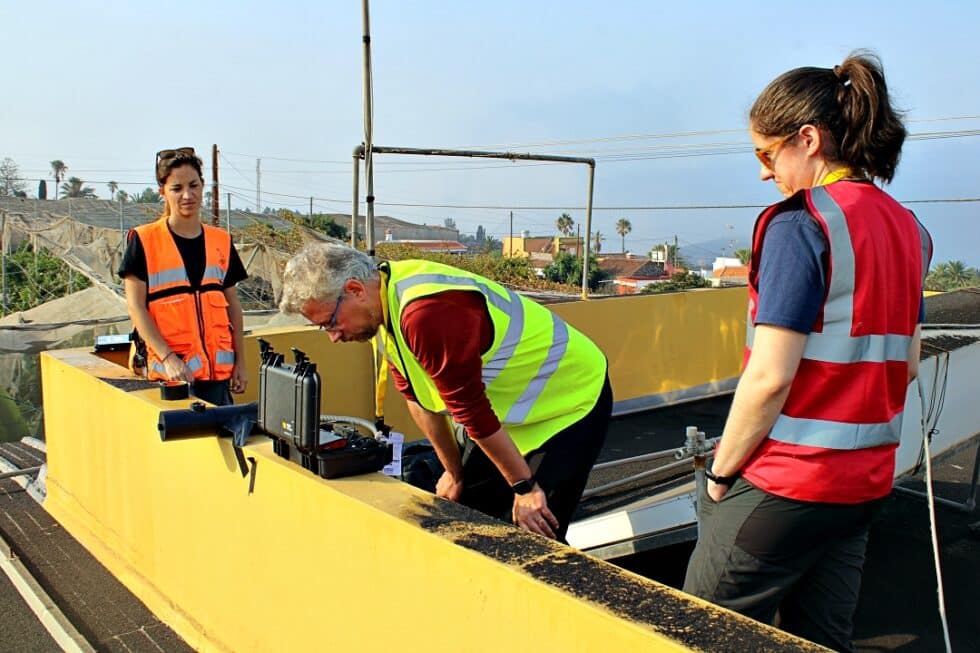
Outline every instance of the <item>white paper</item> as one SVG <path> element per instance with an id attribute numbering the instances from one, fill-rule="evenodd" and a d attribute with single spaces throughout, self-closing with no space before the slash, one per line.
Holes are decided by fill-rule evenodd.
<path id="1" fill-rule="evenodd" d="M 400 476 L 402 468 L 401 457 L 402 459 L 402 449 L 404 441 L 404 434 L 396 432 L 391 432 L 387 438 L 392 447 L 392 461 L 381 470 L 383 474 L 391 476 Z"/>

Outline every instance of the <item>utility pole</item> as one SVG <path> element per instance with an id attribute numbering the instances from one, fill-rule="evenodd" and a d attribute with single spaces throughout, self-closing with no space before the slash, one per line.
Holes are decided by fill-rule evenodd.
<path id="1" fill-rule="evenodd" d="M 212 226 L 220 226 L 219 207 L 219 179 L 218 156 L 218 147 L 213 143 L 212 151 Z"/>
<path id="2" fill-rule="evenodd" d="M 312 224 L 313 210 L 313 198 L 311 195 L 310 199 L 309 212 L 309 219 L 311 226 Z"/>
<path id="3" fill-rule="evenodd" d="M 371 257 L 375 257 L 374 214 L 375 205 L 374 186 L 373 151 L 373 90 L 371 56 L 371 45 L 369 10 L 369 0 L 362 0 L 363 56 L 363 110 L 365 134 L 364 143 L 364 166 L 366 182 L 366 205 L 365 234 L 366 254 Z"/>
<path id="4" fill-rule="evenodd" d="M 227 203 L 226 201 L 226 220 L 227 230 L 230 234 L 231 230 L 231 194 L 230 192 L 226 194 Z"/>
<path id="5" fill-rule="evenodd" d="M 261 204 L 261 174 L 260 165 L 261 159 L 257 157 L 256 162 L 256 213 L 262 213 Z"/>
<path id="6" fill-rule="evenodd" d="M 510 211 L 509 234 L 509 257 L 512 258 L 513 256 L 513 240 L 514 236 L 513 229 L 513 211 Z"/>
<path id="7" fill-rule="evenodd" d="M 7 241 L 5 225 L 6 221 L 6 213 L 4 212 L 0 217 L 0 235 L 2 235 L 2 243 L 0 243 L 0 268 L 2 268 L 2 315 L 7 315 L 7 298 L 6 275 L 6 263 Z"/>
<path id="8" fill-rule="evenodd" d="M 678 238 L 675 233 L 674 240 L 674 267 L 676 271 L 678 263 Z"/>

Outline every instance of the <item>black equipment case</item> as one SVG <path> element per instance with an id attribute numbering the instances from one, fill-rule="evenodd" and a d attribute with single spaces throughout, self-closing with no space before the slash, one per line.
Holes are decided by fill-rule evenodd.
<path id="1" fill-rule="evenodd" d="M 275 454 L 289 459 L 291 446 L 298 450 L 304 468 L 324 478 L 334 478 L 380 470 L 391 458 L 391 448 L 386 442 L 357 435 L 354 429 L 328 423 L 321 423 L 321 378 L 314 363 L 300 350 L 293 348 L 294 362 L 290 364 L 284 363 L 284 355 L 274 352 L 266 341 L 259 339 L 260 355 L 258 413 L 258 426 L 272 438 Z"/>

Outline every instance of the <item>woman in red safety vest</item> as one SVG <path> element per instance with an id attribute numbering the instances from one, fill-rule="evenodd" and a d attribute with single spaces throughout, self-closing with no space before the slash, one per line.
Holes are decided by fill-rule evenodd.
<path id="1" fill-rule="evenodd" d="M 700 530 L 683 589 L 763 622 L 772 623 L 778 608 L 781 628 L 836 650 L 852 651 L 851 634 L 871 517 L 891 490 L 908 384 L 917 374 L 923 313 L 922 290 L 932 251 L 931 238 L 915 216 L 872 182 L 892 180 L 907 131 L 890 101 L 880 61 L 868 52 L 855 52 L 835 68 L 798 68 L 779 76 L 766 87 L 750 111 L 750 132 L 763 181 L 772 180 L 785 199 L 763 211 L 756 222 L 752 243 L 745 366 L 700 502 Z"/>
<path id="2" fill-rule="evenodd" d="M 159 151 L 156 156 L 156 176 L 164 202 L 163 214 L 155 222 L 137 227 L 129 232 L 127 248 L 117 274 L 124 279 L 128 310 L 136 331 L 146 346 L 146 375 L 149 380 L 172 381 L 182 380 L 193 384 L 193 395 L 219 405 L 231 403 L 230 392 L 243 393 L 247 385 L 243 347 L 243 316 L 235 285 L 248 276 L 227 232 L 201 223 L 199 214 L 204 186 L 201 161 L 190 147 Z"/>

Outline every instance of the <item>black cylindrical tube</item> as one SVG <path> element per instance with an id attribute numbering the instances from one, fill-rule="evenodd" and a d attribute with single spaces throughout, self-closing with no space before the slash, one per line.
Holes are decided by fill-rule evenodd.
<path id="1" fill-rule="evenodd" d="M 189 409 L 180 409 L 161 411 L 159 417 L 158 424 L 161 440 L 190 435 L 210 435 L 216 433 L 224 425 L 228 424 L 238 417 L 244 416 L 257 421 L 258 407 L 257 401 L 246 404 L 221 406 L 207 406 L 201 411 Z"/>

